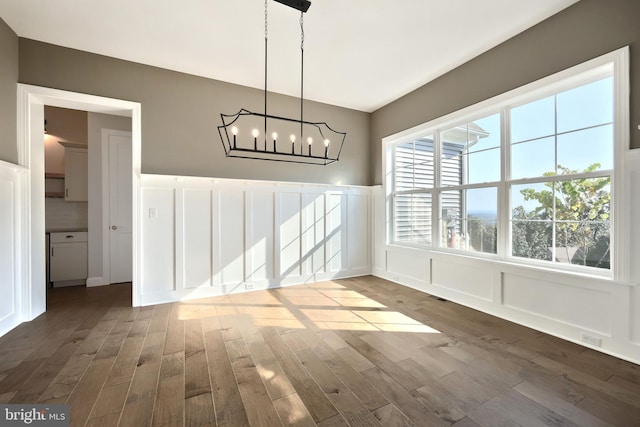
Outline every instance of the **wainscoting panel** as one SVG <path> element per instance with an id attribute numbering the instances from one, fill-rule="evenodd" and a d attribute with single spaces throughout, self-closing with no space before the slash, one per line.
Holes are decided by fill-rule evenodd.
<path id="1" fill-rule="evenodd" d="M 445 258 L 435 258 L 432 264 L 432 285 L 444 287 L 451 291 L 462 294 L 478 298 L 488 302 L 492 301 L 492 293 L 494 273 L 489 269 L 482 268 L 473 260 L 464 263 L 458 262 L 451 262 Z"/>
<path id="2" fill-rule="evenodd" d="M 302 266 L 302 274 L 307 275 L 313 275 L 325 273 L 325 195 L 321 193 L 301 193 L 302 203 L 302 227 L 301 231 L 302 241 L 302 254 L 301 258 Z"/>
<path id="3" fill-rule="evenodd" d="M 244 282 L 245 229 L 244 225 L 245 209 L 245 195 L 244 191 L 232 190 L 220 190 L 219 195 L 218 210 L 219 218 L 218 239 L 213 238 L 217 243 L 219 258 L 218 266 L 220 273 L 220 282 L 223 286 L 223 289 L 232 288 Z"/>
<path id="4" fill-rule="evenodd" d="M 204 287 L 209 287 L 213 285 L 212 274 L 212 221 L 213 217 L 212 206 L 212 191 L 208 189 L 185 189 L 183 193 L 182 209 L 183 213 L 182 224 L 184 240 L 182 249 L 183 283 L 183 288 L 190 289 Z"/>
<path id="5" fill-rule="evenodd" d="M 247 239 L 246 245 L 247 257 L 245 257 L 246 267 L 245 281 L 251 283 L 261 288 L 265 287 L 274 277 L 274 230 L 275 226 L 274 221 L 274 192 L 260 191 L 252 191 L 246 193 L 247 203 L 247 210 L 246 214 L 249 220 L 246 223 L 247 229 L 246 233 Z"/>
<path id="6" fill-rule="evenodd" d="M 607 336 L 611 336 L 611 293 L 606 291 L 606 288 L 594 289 L 582 286 L 568 285 L 551 281 L 542 281 L 534 274 L 528 276 L 520 274 L 504 274 L 503 287 L 503 300 L 505 306 L 527 313 L 532 313 L 552 320 L 598 333 Z M 594 313 L 600 314 L 594 317 Z"/>
<path id="7" fill-rule="evenodd" d="M 301 219 L 303 212 L 301 208 L 301 203 L 302 195 L 299 193 L 281 193 L 279 199 L 280 234 L 279 235 L 279 253 L 281 278 L 298 277 L 302 275 L 302 262 L 304 262 L 301 256 L 302 246 L 302 240 L 308 232 L 303 235 L 301 228 Z"/>
<path id="8" fill-rule="evenodd" d="M 391 280 L 400 281 L 400 283 L 406 283 L 407 281 L 414 286 L 424 286 L 428 281 L 429 274 L 428 269 L 428 260 L 423 254 L 418 251 L 412 251 L 403 248 L 399 250 L 387 251 L 386 256 L 386 269 L 390 275 Z"/>
<path id="9" fill-rule="evenodd" d="M 176 281 L 175 266 L 176 262 L 175 221 L 175 188 L 143 188 L 142 193 L 142 214 L 144 218 L 142 222 L 142 248 L 144 255 L 142 269 L 142 287 L 146 293 L 156 293 L 176 290 Z"/>
<path id="10" fill-rule="evenodd" d="M 142 210 L 142 300 L 144 305 L 269 288 L 365 274 L 369 274 L 370 189 L 365 187 L 351 187 L 213 179 L 209 178 L 143 175 L 141 180 Z"/>
<path id="11" fill-rule="evenodd" d="M 0 170 L 0 197 L 3 207 L 0 211 L 0 289 L 2 289 L 2 298 L 0 298 L 0 325 L 7 330 L 13 326 L 11 320 L 18 313 L 17 288 L 15 285 L 16 279 L 15 275 L 16 271 L 15 236 L 14 237 L 15 223 L 16 219 L 14 209 L 16 204 L 15 183 L 14 172 Z"/>
<path id="12" fill-rule="evenodd" d="M 350 194 L 348 197 L 348 204 L 347 227 L 349 239 L 347 244 L 348 264 L 348 269 L 367 269 L 369 265 L 370 250 L 369 227 L 370 222 L 369 203 L 369 197 L 366 195 Z"/>
<path id="13" fill-rule="evenodd" d="M 333 194 L 331 193 L 326 195 L 327 201 L 326 224 L 326 240 L 327 266 L 329 272 L 339 272 L 346 264 L 346 240 L 345 242 L 347 224 L 346 220 L 346 206 L 347 198 L 342 194 Z"/>

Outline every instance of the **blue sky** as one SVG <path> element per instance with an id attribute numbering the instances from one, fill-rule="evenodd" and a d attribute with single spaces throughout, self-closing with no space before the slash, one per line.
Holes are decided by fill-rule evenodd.
<path id="1" fill-rule="evenodd" d="M 511 109 L 511 138 L 512 144 L 511 163 L 513 179 L 536 177 L 556 169 L 556 149 L 558 165 L 581 171 L 594 163 L 601 163 L 601 169 L 613 169 L 613 128 L 611 124 L 613 117 L 613 78 L 609 77 L 601 80 L 517 107 Z M 498 149 L 500 142 L 500 116 L 496 114 L 474 122 L 489 133 L 488 137 L 482 139 L 472 147 L 469 157 L 469 183 L 476 183 L 496 181 L 500 179 L 500 154 Z M 497 200 L 494 189 L 467 191 L 468 211 L 497 211 Z M 531 203 L 525 203 L 517 187 L 512 195 L 513 206 L 524 205 L 527 209 Z M 559 136 L 555 136 L 557 126 Z M 539 187 L 531 185 L 527 187 Z"/>

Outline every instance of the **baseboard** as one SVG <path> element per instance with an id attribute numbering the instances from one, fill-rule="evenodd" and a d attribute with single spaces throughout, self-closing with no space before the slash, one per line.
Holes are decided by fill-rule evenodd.
<path id="1" fill-rule="evenodd" d="M 108 285 L 103 277 L 91 277 L 86 280 L 86 286 L 88 287 L 92 287 L 103 286 Z"/>

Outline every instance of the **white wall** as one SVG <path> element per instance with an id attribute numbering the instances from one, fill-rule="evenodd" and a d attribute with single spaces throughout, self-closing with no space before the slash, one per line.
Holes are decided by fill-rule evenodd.
<path id="1" fill-rule="evenodd" d="M 629 240 L 630 252 L 617 255 L 624 258 L 624 264 L 631 265 L 631 280 L 626 284 L 605 279 L 481 259 L 449 253 L 414 249 L 386 244 L 385 199 L 382 187 L 374 187 L 372 196 L 374 231 L 373 271 L 375 275 L 482 311 L 640 364 L 640 267 L 637 262 L 640 251 L 640 199 L 636 194 L 640 185 L 640 149 L 629 153 L 625 159 L 626 198 L 631 201 Z M 589 345 L 582 341 L 583 334 L 601 340 L 601 347 Z"/>
<path id="2" fill-rule="evenodd" d="M 22 284 L 20 270 L 20 244 L 21 232 L 20 201 L 21 175 L 26 173 L 24 169 L 12 164 L 0 161 L 0 296 L 0 336 L 19 324 L 23 320 L 21 302 Z"/>
<path id="3" fill-rule="evenodd" d="M 370 273 L 370 189 L 366 187 L 350 187 L 239 180 L 219 180 L 207 178 L 141 175 L 141 304 L 149 304 L 269 288 L 366 274 Z"/>

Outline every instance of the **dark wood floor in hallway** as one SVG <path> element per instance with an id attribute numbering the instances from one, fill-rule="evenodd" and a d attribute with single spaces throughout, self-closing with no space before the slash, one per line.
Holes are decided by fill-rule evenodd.
<path id="1" fill-rule="evenodd" d="M 69 403 L 72 426 L 317 426 L 572 426 L 640 426 L 640 366 L 632 364 L 550 336 L 377 278 L 369 276 L 141 308 L 130 308 L 130 285 L 116 285 L 100 288 L 62 288 L 49 291 L 48 311 L 32 322 L 25 323 L 0 339 L 0 403 Z"/>

